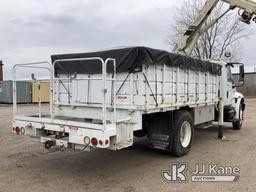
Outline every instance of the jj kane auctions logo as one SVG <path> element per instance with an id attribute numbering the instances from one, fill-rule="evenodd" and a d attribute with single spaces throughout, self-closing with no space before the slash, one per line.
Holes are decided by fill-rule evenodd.
<path id="1" fill-rule="evenodd" d="M 214 164 L 195 164 L 193 171 L 191 173 L 191 181 L 194 182 L 234 182 L 238 181 L 240 172 L 240 168 L 237 166 L 225 166 Z M 189 180 L 187 175 L 188 169 L 188 163 L 174 163 L 170 165 L 168 170 L 163 170 L 161 173 L 162 178 L 167 182 L 174 182 L 181 183 L 188 182 Z"/>

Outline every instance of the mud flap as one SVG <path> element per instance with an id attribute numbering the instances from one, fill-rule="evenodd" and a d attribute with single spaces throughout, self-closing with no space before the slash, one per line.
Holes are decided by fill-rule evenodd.
<path id="1" fill-rule="evenodd" d="M 169 112 L 165 112 L 163 113 L 159 113 L 147 115 L 144 120 L 147 125 L 148 129 L 148 136 L 152 147 L 158 149 L 165 150 L 169 151 L 170 150 L 172 146 L 171 131 L 171 124 L 172 114 L 174 113 Z"/>

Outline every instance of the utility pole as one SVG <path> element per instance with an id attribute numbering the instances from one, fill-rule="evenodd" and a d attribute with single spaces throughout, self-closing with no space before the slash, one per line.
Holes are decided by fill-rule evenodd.
<path id="1" fill-rule="evenodd" d="M 3 63 L 0 59 L 0 81 L 3 81 Z"/>

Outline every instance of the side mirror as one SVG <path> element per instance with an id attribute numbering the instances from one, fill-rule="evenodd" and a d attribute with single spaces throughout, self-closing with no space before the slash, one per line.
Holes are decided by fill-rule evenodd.
<path id="1" fill-rule="evenodd" d="M 245 73 L 244 70 L 244 65 L 240 65 L 239 68 L 239 82 L 240 86 L 243 86 L 244 84 Z"/>
<path id="2" fill-rule="evenodd" d="M 242 63 L 236 62 L 232 62 L 234 63 L 227 63 L 227 65 L 233 68 L 239 67 L 239 74 L 238 74 L 234 76 L 233 77 L 233 87 L 242 87 L 244 85 L 245 81 L 244 78 L 245 80 L 245 75 L 244 64 Z"/>
<path id="3" fill-rule="evenodd" d="M 244 69 L 244 65 L 240 65 L 239 70 L 240 74 L 240 78 L 243 78 L 244 80 L 245 74 Z"/>

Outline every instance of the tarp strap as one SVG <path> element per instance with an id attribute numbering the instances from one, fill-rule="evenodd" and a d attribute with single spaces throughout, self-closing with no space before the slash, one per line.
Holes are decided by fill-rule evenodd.
<path id="1" fill-rule="evenodd" d="M 116 94 L 117 95 L 118 95 L 125 83 L 129 77 L 132 72 L 129 72 L 125 79 L 122 83 L 122 84 L 118 90 Z"/>
<path id="2" fill-rule="evenodd" d="M 158 105 L 157 98 L 155 96 L 151 88 L 147 78 L 144 72 L 143 75 L 150 90 L 155 101 L 156 105 L 157 107 Z"/>
<path id="3" fill-rule="evenodd" d="M 59 80 L 61 84 L 66 91 L 68 95 L 68 101 L 70 105 L 70 98 L 72 98 L 72 96 L 68 88 L 66 88 L 66 87 L 62 81 L 63 80 Z"/>

